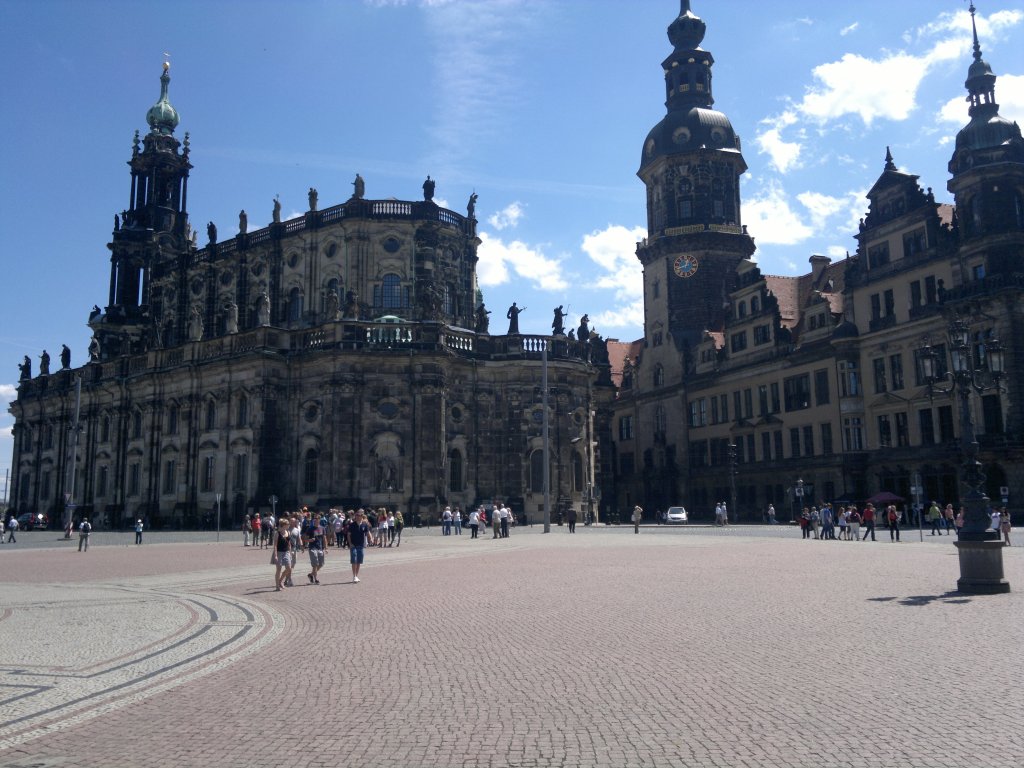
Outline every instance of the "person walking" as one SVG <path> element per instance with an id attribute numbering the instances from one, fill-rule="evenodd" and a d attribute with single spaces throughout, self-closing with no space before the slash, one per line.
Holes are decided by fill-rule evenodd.
<path id="1" fill-rule="evenodd" d="M 900 542 L 899 515 L 894 504 L 889 504 L 886 510 L 886 519 L 890 534 L 891 542 Z"/>
<path id="2" fill-rule="evenodd" d="M 442 513 L 442 535 L 446 536 L 451 535 L 452 519 L 452 512 L 450 507 L 446 506 Z"/>
<path id="3" fill-rule="evenodd" d="M 875 534 L 875 512 L 874 505 L 869 502 L 866 506 L 863 515 L 863 520 L 865 531 L 862 541 L 865 541 L 870 534 L 872 542 L 876 541 Z"/>
<path id="4" fill-rule="evenodd" d="M 1011 530 L 1011 519 L 1009 511 L 1007 507 L 1003 506 L 1000 511 L 1000 525 L 999 529 L 1004 538 L 1004 546 L 1011 546 L 1010 536 Z"/>
<path id="5" fill-rule="evenodd" d="M 488 519 L 492 529 L 492 539 L 497 539 L 500 535 L 499 512 L 501 503 L 499 500 L 491 509 Z"/>
<path id="6" fill-rule="evenodd" d="M 286 586 L 290 586 L 290 580 L 293 563 L 294 551 L 288 521 L 285 517 L 282 517 L 270 543 L 273 552 L 272 557 L 272 563 L 276 566 L 275 579 L 276 591 L 280 591 Z"/>
<path id="7" fill-rule="evenodd" d="M 811 535 L 811 519 L 810 510 L 806 507 L 804 507 L 801 513 L 800 520 L 800 524 L 802 535 L 802 539 L 810 539 Z"/>
<path id="8" fill-rule="evenodd" d="M 633 510 L 631 518 L 634 526 L 634 533 L 637 534 L 639 533 L 639 526 L 642 519 L 642 515 L 643 511 L 639 505 L 636 505 Z"/>
<path id="9" fill-rule="evenodd" d="M 480 512 L 478 509 L 472 511 L 469 516 L 468 525 L 471 531 L 471 539 L 475 539 L 478 538 L 478 532 L 480 517 Z"/>
<path id="10" fill-rule="evenodd" d="M 400 547 L 402 531 L 404 527 L 404 517 L 402 511 L 396 509 L 394 514 L 395 532 L 395 545 L 396 549 L 399 545 Z"/>
<path id="11" fill-rule="evenodd" d="M 453 521 L 455 535 L 462 535 L 462 514 L 460 506 L 456 506 L 454 510 L 452 519 Z"/>
<path id="12" fill-rule="evenodd" d="M 16 531 L 18 530 L 19 524 L 16 517 L 12 514 L 8 520 L 7 526 L 8 530 L 8 536 L 7 543 L 17 543 L 16 538 Z M 2 539 L 2 532 L 0 532 L 0 539 Z"/>
<path id="13" fill-rule="evenodd" d="M 247 514 L 243 521 L 242 528 L 244 544 L 244 547 L 249 547 L 250 543 L 250 537 L 253 529 L 251 517 Z"/>
<path id="14" fill-rule="evenodd" d="M 144 526 L 142 519 L 137 519 L 134 526 L 135 534 L 135 545 L 142 545 L 142 535 Z"/>
<path id="15" fill-rule="evenodd" d="M 308 576 L 310 584 L 320 585 L 318 575 L 325 562 L 326 538 L 326 520 L 317 513 L 313 513 L 313 524 L 306 529 L 307 537 L 307 549 L 311 566 L 311 570 Z"/>
<path id="16" fill-rule="evenodd" d="M 79 552 L 86 551 L 87 553 L 89 546 L 89 540 L 92 528 L 87 518 L 83 518 L 79 525 Z"/>
<path id="17" fill-rule="evenodd" d="M 926 514 L 926 519 L 931 527 L 931 535 L 942 535 L 943 523 L 944 517 L 939 508 L 937 502 L 933 500 Z"/>
<path id="18" fill-rule="evenodd" d="M 568 532 L 571 533 L 575 533 L 575 529 L 577 520 L 577 513 L 574 507 L 570 507 L 567 514 Z"/>
<path id="19" fill-rule="evenodd" d="M 364 559 L 364 549 L 366 541 L 371 532 L 363 512 L 359 509 L 353 521 L 348 527 L 347 534 L 347 542 L 350 552 L 350 561 L 353 577 L 353 583 L 359 583 L 359 572 Z"/>
<path id="20" fill-rule="evenodd" d="M 859 540 L 860 534 L 861 515 L 855 506 L 848 507 L 848 521 L 850 529 L 849 534 L 849 540 Z"/>
<path id="21" fill-rule="evenodd" d="M 775 525 L 777 524 L 775 508 L 774 508 L 773 504 L 769 504 L 767 512 L 768 522 L 769 525 Z"/>
<path id="22" fill-rule="evenodd" d="M 503 503 L 499 512 L 500 520 L 501 538 L 509 538 L 509 524 L 511 516 L 511 510 Z"/>

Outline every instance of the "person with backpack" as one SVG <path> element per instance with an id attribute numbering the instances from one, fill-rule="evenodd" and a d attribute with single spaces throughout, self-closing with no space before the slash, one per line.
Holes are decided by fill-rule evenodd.
<path id="1" fill-rule="evenodd" d="M 87 518 L 83 518 L 79 526 L 79 552 L 88 551 L 90 534 L 92 527 Z"/>

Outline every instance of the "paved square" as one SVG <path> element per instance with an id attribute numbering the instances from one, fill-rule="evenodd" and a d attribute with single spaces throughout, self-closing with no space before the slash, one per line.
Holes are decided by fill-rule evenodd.
<path id="1" fill-rule="evenodd" d="M 516 530 L 508 541 L 409 530 L 401 548 L 368 550 L 360 585 L 352 584 L 346 551 L 332 550 L 319 587 L 308 584 L 301 554 L 293 589 L 274 593 L 269 551 L 242 547 L 236 533 L 221 537 L 149 534 L 143 547 L 120 546 L 115 534 L 99 535 L 89 554 L 74 552 L 75 542 L 36 538 L 29 548 L 0 549 L 0 713 L 0 768 L 36 766 L 403 766 L 899 766 L 1019 768 L 1024 762 L 1024 735 L 1016 724 L 1024 705 L 1020 652 L 1024 638 L 1024 557 L 1017 546 L 1004 552 L 1011 594 L 979 597 L 951 594 L 958 574 L 952 539 L 867 543 L 802 541 L 793 529 L 619 528 L 580 528 L 574 537 L 563 528 Z"/>

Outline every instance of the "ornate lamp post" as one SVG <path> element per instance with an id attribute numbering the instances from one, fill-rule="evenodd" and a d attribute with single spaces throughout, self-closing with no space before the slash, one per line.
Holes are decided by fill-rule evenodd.
<path id="1" fill-rule="evenodd" d="M 935 391 L 945 394 L 957 393 L 960 400 L 960 440 L 964 453 L 963 482 L 967 490 L 962 500 L 965 510 L 964 523 L 955 544 L 959 552 L 960 578 L 957 582 L 958 591 L 973 594 L 990 594 L 1008 592 L 1010 587 L 1004 576 L 1002 549 L 998 531 L 988 531 L 990 520 L 987 510 L 990 501 L 982 488 L 984 480 L 970 404 L 971 392 L 980 395 L 987 391 L 1003 392 L 1000 381 L 1004 374 L 1004 350 L 996 338 L 985 341 L 984 360 L 973 358 L 969 326 L 963 318 L 957 317 L 951 321 L 948 330 L 951 370 L 938 375 L 938 354 L 927 345 L 921 357 L 923 372 L 931 393 Z M 948 382 L 946 386 L 939 385 L 943 381 Z"/>

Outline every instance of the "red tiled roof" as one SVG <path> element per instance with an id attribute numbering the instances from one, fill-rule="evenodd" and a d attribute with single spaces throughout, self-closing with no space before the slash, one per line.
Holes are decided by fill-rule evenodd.
<path id="1" fill-rule="evenodd" d="M 630 342 L 621 342 L 614 340 L 607 340 L 607 346 L 611 371 L 611 377 L 616 388 L 621 388 L 624 363 L 627 356 L 635 363 L 641 354 L 644 343 L 643 338 Z"/>

